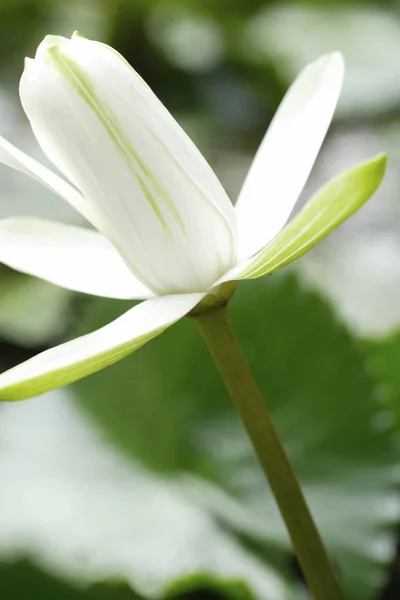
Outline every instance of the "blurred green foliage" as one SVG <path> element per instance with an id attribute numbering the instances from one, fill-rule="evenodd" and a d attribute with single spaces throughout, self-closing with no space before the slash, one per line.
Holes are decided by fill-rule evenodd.
<path id="1" fill-rule="evenodd" d="M 374 555 L 374 544 L 390 544 L 391 535 L 383 532 L 391 520 L 380 507 L 395 493 L 398 452 L 393 405 L 381 406 L 384 388 L 369 375 L 363 354 L 321 299 L 303 289 L 293 277 L 275 276 L 242 285 L 231 303 L 234 326 L 301 482 L 352 598 L 364 599 L 383 584 L 385 572 Z M 229 527 L 260 545 L 264 559 L 289 550 L 288 540 L 240 422 L 235 416 L 224 388 L 192 324 L 187 322 L 178 324 L 135 354 L 110 368 L 82 381 L 76 386 L 84 407 L 100 422 L 109 436 L 135 459 L 160 474 L 180 480 L 190 474 L 190 487 L 194 485 L 200 497 L 195 499 Z M 86 321 L 88 330 L 93 330 L 118 316 L 123 308 L 121 303 L 98 301 L 91 307 Z M 246 517 L 239 519 L 228 507 L 235 499 Z M 204 482 L 216 487 L 215 493 L 207 494 L 207 484 L 202 488 Z M 228 495 L 227 499 L 217 493 L 218 488 Z"/>
<path id="2" fill-rule="evenodd" d="M 19 563 L 0 564 L 0 593 L 2 598 L 13 598 L 13 600 L 31 600 L 36 597 L 43 600 L 141 600 L 142 597 L 135 593 L 131 588 L 124 584 L 115 582 L 104 582 L 91 586 L 81 587 L 73 586 L 42 571 L 28 562 L 17 562 Z M 199 576 L 193 576 L 181 581 L 178 585 L 171 585 L 166 596 L 171 600 L 223 600 L 228 597 L 237 600 L 253 600 L 253 596 L 240 584 L 232 584 L 222 585 L 215 581 Z"/>
<path id="3" fill-rule="evenodd" d="M 35 598 L 43 600 L 140 600 L 140 596 L 136 595 L 132 590 L 125 585 L 120 585 L 105 583 L 79 589 L 50 575 L 46 574 L 30 564 L 25 562 L 10 564 L 0 564 L 0 594 L 2 598 L 17 600 L 31 600 Z"/>

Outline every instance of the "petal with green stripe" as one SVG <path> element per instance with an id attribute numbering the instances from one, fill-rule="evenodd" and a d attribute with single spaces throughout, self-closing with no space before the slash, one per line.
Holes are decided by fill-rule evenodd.
<path id="1" fill-rule="evenodd" d="M 148 300 L 129 310 L 121 316 L 107 325 L 95 331 L 45 351 L 0 375 L 0 400 L 11 401 L 21 400 L 38 395 L 73 382 L 116 362 L 133 352 L 158 335 L 190 311 L 205 295 L 200 293 L 160 297 Z"/>
<path id="2" fill-rule="evenodd" d="M 69 180 L 80 190 L 97 214 L 101 232 L 112 241 L 139 279 L 156 294 L 183 293 L 208 289 L 235 261 L 235 217 L 233 208 L 221 185 L 199 152 L 149 88 L 126 62 L 110 47 L 75 36 L 71 40 L 49 35 L 39 47 L 35 59 L 28 60 L 20 85 L 21 100 L 35 135 L 43 150 Z"/>
<path id="3" fill-rule="evenodd" d="M 335 177 L 320 189 L 308 202 L 305 206 L 271 242 L 253 257 L 226 275 L 223 280 L 236 279 L 247 279 L 256 278 L 276 271 L 284 267 L 298 258 L 314 246 L 354 213 L 373 195 L 380 185 L 384 176 L 387 160 L 385 154 L 380 154 L 370 160 L 360 164 Z"/>

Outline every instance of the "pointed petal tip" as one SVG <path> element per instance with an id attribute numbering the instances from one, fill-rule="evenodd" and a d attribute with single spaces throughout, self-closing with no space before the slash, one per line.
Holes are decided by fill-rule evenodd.
<path id="1" fill-rule="evenodd" d="M 35 60 L 36 58 L 26 57 L 24 59 L 24 68 L 20 78 L 19 87 L 19 94 L 21 99 L 21 92 L 22 88 L 25 84 L 25 83 L 31 76 L 34 71 L 35 65 Z M 37 52 L 36 55 L 37 57 Z"/>
<path id="2" fill-rule="evenodd" d="M 60 46 L 64 45 L 70 41 L 69 39 L 63 36 L 55 35 L 50 35 L 45 35 L 45 37 L 39 45 L 36 52 L 35 59 L 39 59 L 43 58 L 46 53 L 50 50 L 56 47 L 60 47 Z"/>
<path id="3" fill-rule="evenodd" d="M 343 78 L 345 69 L 345 63 L 343 55 L 340 51 L 334 51 L 322 55 L 314 61 L 308 66 L 313 67 L 311 66 L 319 67 L 323 72 L 328 71 L 334 71 Z"/>
<path id="4" fill-rule="evenodd" d="M 376 156 L 371 158 L 369 162 L 371 169 L 374 165 L 375 169 L 375 173 L 377 177 L 377 181 L 379 181 L 378 185 L 380 185 L 381 180 L 382 181 L 385 174 L 388 160 L 387 154 L 383 152 L 379 152 Z"/>
<path id="5" fill-rule="evenodd" d="M 388 161 L 388 155 L 384 152 L 382 151 L 375 156 L 375 159 L 376 161 L 381 163 L 386 166 L 386 165 Z"/>
<path id="6" fill-rule="evenodd" d="M 340 50 L 336 50 L 325 54 L 324 56 L 329 60 L 336 63 L 337 64 L 344 64 L 344 59 L 343 55 Z"/>
<path id="7" fill-rule="evenodd" d="M 71 36 L 70 40 L 81 39 L 87 39 L 77 30 L 75 30 Z"/>
<path id="8" fill-rule="evenodd" d="M 342 72 L 342 75 L 344 75 L 345 69 L 345 62 L 343 54 L 339 51 L 335 51 L 331 53 L 330 58 L 332 64 Z"/>
<path id="9" fill-rule="evenodd" d="M 325 53 L 306 65 L 304 67 L 298 77 L 298 78 L 304 75 L 314 80 L 329 78 L 330 81 L 336 83 L 335 87 L 340 91 L 343 82 L 345 70 L 345 64 L 343 56 L 340 51 L 334 51 L 329 53 Z"/>
<path id="10" fill-rule="evenodd" d="M 329 60 L 331 67 L 336 69 L 339 70 L 343 77 L 345 70 L 345 61 L 343 56 L 341 52 L 339 51 L 334 51 L 328 55 Z"/>
<path id="11" fill-rule="evenodd" d="M 341 91 L 344 75 L 344 59 L 339 50 L 321 55 L 304 67 L 289 88 L 276 113 L 254 159 L 239 196 L 235 209 L 238 220 L 239 234 L 239 256 L 246 258 L 253 255 L 271 240 L 282 229 L 299 197 L 314 164 L 332 119 Z M 264 200 L 268 197 L 278 199 L 273 202 Z M 264 176 L 267 167 L 268 177 Z"/>
<path id="12" fill-rule="evenodd" d="M 339 61 L 344 64 L 344 58 L 342 52 L 338 50 L 331 52 L 331 56 L 336 60 Z"/>
<path id="13" fill-rule="evenodd" d="M 25 57 L 24 60 L 24 71 L 28 69 L 29 68 L 29 64 L 33 62 L 35 60 L 29 57 Z"/>

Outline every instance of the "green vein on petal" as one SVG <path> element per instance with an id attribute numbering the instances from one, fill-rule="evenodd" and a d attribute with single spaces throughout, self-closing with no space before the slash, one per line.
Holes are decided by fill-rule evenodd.
<path id="1" fill-rule="evenodd" d="M 150 189 L 149 183 L 164 202 L 167 209 L 184 232 L 185 230 L 184 224 L 179 213 L 167 192 L 154 177 L 148 167 L 137 154 L 129 141 L 120 127 L 118 120 L 110 106 L 99 99 L 95 92 L 93 84 L 77 62 L 64 54 L 58 46 L 52 46 L 48 51 L 56 66 L 67 80 L 71 83 L 81 97 L 95 114 L 105 129 L 136 179 L 142 191 L 164 229 L 168 231 L 168 224 L 161 210 Z"/>

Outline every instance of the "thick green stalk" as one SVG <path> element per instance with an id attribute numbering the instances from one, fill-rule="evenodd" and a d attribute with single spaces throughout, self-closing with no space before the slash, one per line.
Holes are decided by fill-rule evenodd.
<path id="1" fill-rule="evenodd" d="M 344 596 L 320 536 L 307 505 L 301 489 L 269 415 L 266 405 L 256 384 L 230 324 L 227 308 L 223 306 L 214 310 L 193 316 L 215 362 L 236 408 L 240 415 L 271 488 L 285 523 L 304 575 L 314 600 L 344 600 Z"/>

